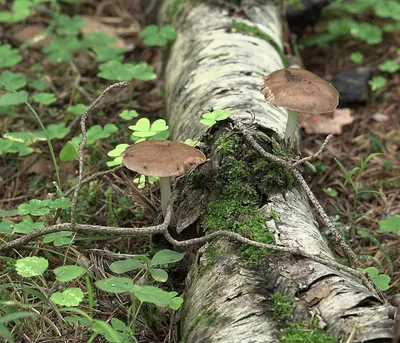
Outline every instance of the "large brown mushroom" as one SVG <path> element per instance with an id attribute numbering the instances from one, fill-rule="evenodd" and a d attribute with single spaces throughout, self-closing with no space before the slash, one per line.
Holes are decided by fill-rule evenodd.
<path id="1" fill-rule="evenodd" d="M 309 71 L 295 68 L 286 68 L 273 72 L 264 78 L 264 82 L 261 88 L 261 92 L 270 103 L 276 106 L 283 107 L 288 110 L 288 118 L 284 138 L 286 142 L 292 141 L 294 144 L 297 122 L 298 112 L 313 114 L 319 114 L 333 112 L 337 106 L 339 101 L 339 95 L 337 91 L 331 84 Z"/>
<path id="2" fill-rule="evenodd" d="M 179 142 L 164 140 L 155 140 L 151 141 L 144 141 L 130 146 L 122 153 L 123 163 L 128 169 L 135 171 L 143 175 L 160 177 L 160 187 L 162 212 L 165 217 L 168 202 L 171 197 L 171 183 L 170 178 L 173 176 L 179 176 L 194 168 L 198 165 L 204 163 L 206 159 L 205 155 L 197 149 L 186 144 Z"/>

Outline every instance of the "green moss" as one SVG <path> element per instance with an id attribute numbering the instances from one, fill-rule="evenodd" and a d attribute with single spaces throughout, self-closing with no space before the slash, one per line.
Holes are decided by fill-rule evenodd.
<path id="1" fill-rule="evenodd" d="M 223 229 L 230 230 L 258 242 L 270 244 L 274 242 L 273 234 L 268 231 L 266 224 L 266 218 L 259 209 L 259 205 L 272 194 L 286 190 L 293 186 L 294 182 L 293 176 L 290 172 L 279 166 L 266 160 L 246 144 L 242 137 L 231 137 L 221 136 L 216 143 L 219 153 L 218 174 L 215 181 L 214 190 L 217 199 L 208 205 L 206 212 L 202 217 L 202 225 L 208 233 Z M 269 253 L 267 250 L 247 245 L 242 245 L 239 250 L 240 256 L 250 264 L 258 264 L 262 257 Z M 272 153 L 274 149 L 270 141 L 267 145 L 264 141 L 263 146 Z"/>
<path id="2" fill-rule="evenodd" d="M 166 15 L 168 19 L 170 19 L 176 15 L 176 14 L 183 4 L 187 2 L 189 0 L 174 0 L 168 7 L 166 11 Z"/>
<path id="3" fill-rule="evenodd" d="M 273 316 L 274 320 L 279 321 L 283 321 L 289 319 L 292 315 L 293 312 L 294 298 L 290 296 L 285 296 L 280 293 L 281 292 L 276 292 L 272 295 L 271 299 L 273 303 L 273 309 L 272 307 Z"/>
<path id="4" fill-rule="evenodd" d="M 253 36 L 258 37 L 271 44 L 280 56 L 285 67 L 288 66 L 288 62 L 287 58 L 277 43 L 267 34 L 257 27 L 255 26 L 251 26 L 244 23 L 238 22 L 236 22 L 231 25 L 231 28 L 239 32 L 248 34 Z"/>
<path id="5" fill-rule="evenodd" d="M 278 321 L 285 326 L 281 331 L 280 336 L 280 342 L 285 343 L 335 343 L 337 339 L 317 327 L 318 323 L 318 319 L 315 318 L 310 324 L 306 321 L 295 323 L 286 321 L 292 316 L 294 305 L 294 298 L 291 296 L 283 296 L 280 292 L 276 292 L 272 295 L 271 299 L 273 303 L 273 308 L 272 308 L 274 320 Z"/>
<path id="6" fill-rule="evenodd" d="M 338 341 L 337 338 L 326 333 L 325 331 L 315 327 L 315 323 L 311 324 L 305 322 L 300 323 L 288 323 L 287 327 L 282 330 L 280 336 L 280 342 L 285 343 L 334 343 Z"/>
<path id="7" fill-rule="evenodd" d="M 189 328 L 186 331 L 186 335 L 182 338 L 181 343 L 187 343 L 188 337 L 190 334 L 194 329 L 196 327 L 200 325 L 204 325 L 209 326 L 214 324 L 220 313 L 216 312 L 212 313 L 211 314 L 204 310 L 200 312 L 199 312 L 195 318 L 196 319 L 192 320 L 189 324 Z"/>

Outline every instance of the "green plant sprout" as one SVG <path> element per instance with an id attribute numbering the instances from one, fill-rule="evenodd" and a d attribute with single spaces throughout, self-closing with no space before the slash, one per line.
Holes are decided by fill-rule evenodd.
<path id="1" fill-rule="evenodd" d="M 381 192 L 369 189 L 363 189 L 361 182 L 363 174 L 365 168 L 367 163 L 373 158 L 377 156 L 382 155 L 381 153 L 372 153 L 364 159 L 361 156 L 360 161 L 360 165 L 351 169 L 352 170 L 347 170 L 341 162 L 337 159 L 334 159 L 339 166 L 345 177 L 344 185 L 350 184 L 351 185 L 357 198 L 360 194 L 367 193 L 379 194 L 382 198 L 385 195 Z M 357 183 L 353 179 L 354 174 L 358 172 L 359 175 Z"/>
<path id="2" fill-rule="evenodd" d="M 400 70 L 400 64 L 398 61 L 394 60 L 386 60 L 385 62 L 381 63 L 378 67 L 379 70 L 383 72 L 395 73 Z"/>
<path id="3" fill-rule="evenodd" d="M 146 118 L 142 118 L 137 121 L 135 125 L 129 126 L 129 129 L 133 130 L 132 136 L 138 138 L 137 142 L 147 140 L 145 139 L 157 137 L 161 133 L 167 131 L 169 127 L 166 125 L 166 121 L 162 119 L 157 120 L 152 123 Z"/>
<path id="4" fill-rule="evenodd" d="M 118 115 L 123 119 L 126 120 L 131 120 L 135 118 L 139 117 L 139 115 L 137 111 L 135 110 L 129 110 L 127 109 L 123 111 Z"/>
<path id="5" fill-rule="evenodd" d="M 172 26 L 168 25 L 164 26 L 160 28 L 155 25 L 149 25 L 140 31 L 140 35 L 143 39 L 144 44 L 147 46 L 163 46 L 167 45 L 168 41 L 172 41 L 176 39 L 177 35 L 175 30 Z"/>
<path id="6" fill-rule="evenodd" d="M 109 80 L 114 81 L 129 81 L 135 79 L 143 81 L 147 81 L 155 79 L 156 75 L 153 68 L 146 63 L 142 62 L 137 64 L 131 63 L 123 63 L 113 60 L 106 63 L 100 64 L 99 67 L 100 72 L 96 76 Z"/>
<path id="7" fill-rule="evenodd" d="M 150 185 L 151 185 L 158 181 L 159 181 L 159 177 L 150 176 L 146 177 L 145 175 L 140 175 L 142 176 L 133 179 L 133 181 L 136 185 L 137 184 L 138 189 L 142 189 L 145 188 L 146 182 L 146 178 L 148 183 Z"/>
<path id="8" fill-rule="evenodd" d="M 231 111 L 228 109 L 223 110 L 219 109 L 215 110 L 211 111 L 213 112 L 209 112 L 202 114 L 202 118 L 200 121 L 200 123 L 207 126 L 211 126 L 216 125 L 217 121 L 221 121 L 225 120 L 231 115 Z"/>
<path id="9" fill-rule="evenodd" d="M 381 76 L 374 76 L 371 80 L 367 81 L 370 86 L 371 90 L 375 92 L 376 91 L 385 87 L 387 83 L 387 79 L 385 77 Z"/>
<path id="10" fill-rule="evenodd" d="M 397 233 L 400 237 L 400 215 L 394 215 L 379 221 L 379 232 L 390 232 Z"/>
<path id="11" fill-rule="evenodd" d="M 122 157 L 121 155 L 124 150 L 130 145 L 127 144 L 120 144 L 116 146 L 115 149 L 111 150 L 107 155 L 111 157 L 114 157 L 114 160 L 106 162 L 107 166 L 111 167 L 112 166 L 116 166 L 122 164 Z"/>
<path id="12" fill-rule="evenodd" d="M 363 62 L 365 58 L 364 54 L 362 54 L 362 53 L 358 51 L 353 53 L 350 56 L 350 60 L 354 63 L 361 63 Z"/>
<path id="13" fill-rule="evenodd" d="M 53 243 L 54 246 L 58 246 L 69 245 L 73 240 L 71 236 L 72 236 L 72 232 L 70 231 L 61 231 L 53 233 L 44 236 L 43 239 L 43 243 Z"/>
<path id="14" fill-rule="evenodd" d="M 358 271 L 367 273 L 369 277 L 370 277 L 377 289 L 381 291 L 385 291 L 389 289 L 389 283 L 391 278 L 388 275 L 384 274 L 379 274 L 379 270 L 375 267 L 369 267 L 364 269 L 362 268 L 357 268 Z"/>

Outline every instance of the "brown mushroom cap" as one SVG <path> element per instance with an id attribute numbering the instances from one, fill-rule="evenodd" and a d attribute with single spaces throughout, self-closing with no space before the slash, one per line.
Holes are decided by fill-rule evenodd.
<path id="1" fill-rule="evenodd" d="M 144 175 L 148 175 L 162 177 L 181 175 L 206 161 L 206 157 L 201 151 L 186 144 L 179 142 L 164 140 L 155 140 L 153 141 L 145 141 L 129 146 L 121 155 L 123 158 L 123 164 L 129 169 Z"/>
<path id="2" fill-rule="evenodd" d="M 264 78 L 264 83 L 260 91 L 270 103 L 274 105 L 298 112 L 303 112 L 313 114 L 317 114 L 333 112 L 337 106 L 339 101 L 339 95 L 337 91 L 332 85 L 316 75 L 304 69 L 290 68 L 286 68 L 273 72 Z"/>

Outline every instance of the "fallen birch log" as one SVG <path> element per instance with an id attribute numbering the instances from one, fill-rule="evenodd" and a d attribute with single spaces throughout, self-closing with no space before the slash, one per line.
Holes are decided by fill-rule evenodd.
<path id="1" fill-rule="evenodd" d="M 318 318 L 318 326 L 326 331 L 334 341 L 348 342 L 387 341 L 393 336 L 393 321 L 387 318 L 388 305 L 384 304 L 357 279 L 347 273 L 304 258 L 298 258 L 286 253 L 275 253 L 265 256 L 257 267 L 247 265 L 238 252 L 238 244 L 221 238 L 204 247 L 189 275 L 185 293 L 185 301 L 181 314 L 181 342 L 255 343 L 276 342 L 283 341 L 282 318 L 278 318 L 274 294 L 289 295 L 297 300 L 289 319 L 298 322 Z M 178 33 L 178 38 L 171 49 L 165 72 L 165 81 L 168 121 L 174 140 L 195 139 L 203 135 L 208 129 L 199 122 L 203 113 L 215 109 L 230 109 L 233 119 L 256 128 L 257 132 L 282 139 L 288 113 L 282 109 L 269 105 L 259 91 L 263 77 L 275 70 L 283 68 L 285 61 L 283 54 L 280 12 L 278 1 L 242 1 L 240 11 L 235 13 L 227 1 L 175 1 L 166 1 L 163 17 L 173 23 Z M 331 260 L 335 259 L 321 235 L 304 191 L 298 185 L 285 189 L 287 182 L 281 190 L 258 197 L 264 201 L 259 205 L 269 232 L 273 233 L 276 244 L 282 245 Z M 239 134 L 226 128 L 223 132 L 213 132 L 215 136 L 234 135 Z M 217 142 L 211 150 L 213 158 L 217 158 L 219 148 Z M 207 222 L 207 213 L 201 218 L 200 223 Z M 268 220 L 273 216 L 277 220 Z"/>

